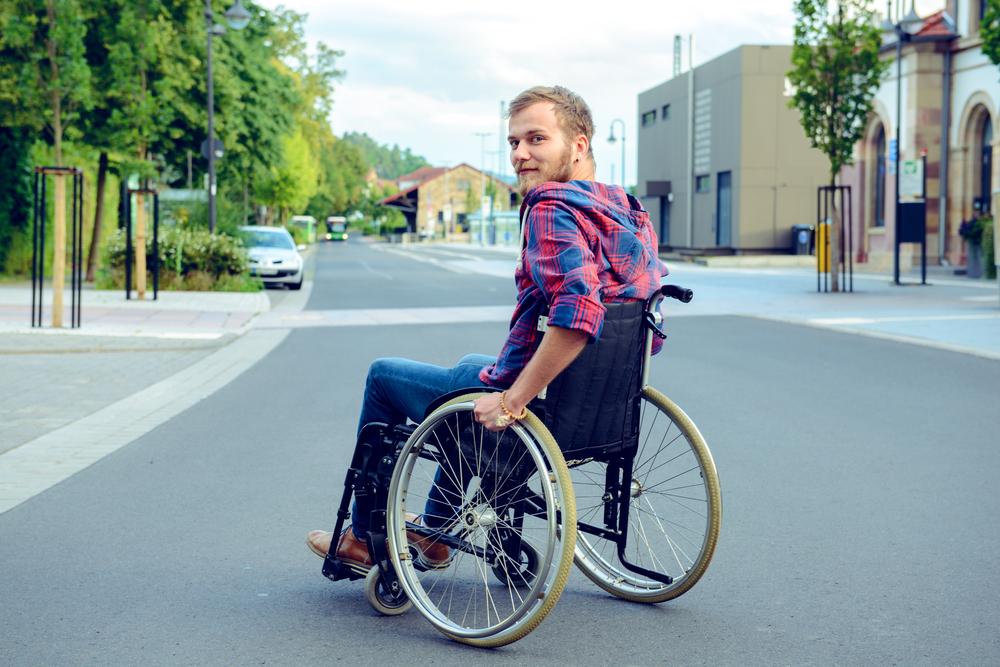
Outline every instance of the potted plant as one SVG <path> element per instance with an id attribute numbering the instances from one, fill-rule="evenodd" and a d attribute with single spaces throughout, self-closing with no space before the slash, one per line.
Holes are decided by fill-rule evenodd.
<path id="1" fill-rule="evenodd" d="M 967 243 L 967 262 L 966 275 L 970 278 L 981 278 L 983 274 L 983 261 L 982 242 L 983 232 L 987 223 L 991 223 L 990 218 L 979 216 L 962 222 L 959 228 L 959 234 Z"/>

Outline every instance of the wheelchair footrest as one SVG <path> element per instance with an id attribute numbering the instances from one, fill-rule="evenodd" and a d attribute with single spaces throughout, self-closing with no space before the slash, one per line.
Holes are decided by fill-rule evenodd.
<path id="1" fill-rule="evenodd" d="M 367 570 L 363 570 L 358 566 L 346 563 L 338 559 L 332 555 L 328 555 L 324 560 L 322 572 L 324 576 L 333 581 L 346 580 L 355 580 L 363 578 L 367 575 Z"/>

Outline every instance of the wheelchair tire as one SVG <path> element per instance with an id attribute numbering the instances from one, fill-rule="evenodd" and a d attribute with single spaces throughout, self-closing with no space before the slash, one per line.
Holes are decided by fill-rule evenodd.
<path id="1" fill-rule="evenodd" d="M 388 492 L 387 516 L 389 551 L 400 582 L 415 608 L 438 630 L 455 641 L 481 647 L 499 647 L 513 642 L 530 633 L 553 608 L 563 589 L 572 566 L 576 532 L 575 503 L 570 477 L 562 453 L 541 421 L 531 414 L 499 433 L 490 432 L 474 421 L 472 401 L 486 394 L 478 392 L 462 395 L 440 406 L 418 425 L 399 453 Z M 515 530 L 535 556 L 531 581 L 518 580 L 518 576 L 493 577 L 491 571 L 519 571 L 523 563 L 506 557 L 500 539 L 501 530 Z M 424 569 L 413 558 L 413 549 L 448 542 L 450 558 L 447 567 Z M 451 493 L 448 516 L 426 514 L 425 506 L 431 493 Z M 422 514 L 421 525 L 406 524 L 406 513 Z M 416 533 L 421 544 L 410 543 Z"/>
<path id="2" fill-rule="evenodd" d="M 599 587 L 615 596 L 636 602 L 657 603 L 678 597 L 694 586 L 708 567 L 717 543 L 722 517 L 722 502 L 718 475 L 709 449 L 697 427 L 679 407 L 657 390 L 648 387 L 643 390 L 639 448 L 633 466 L 626 558 L 635 565 L 670 576 L 674 582 L 667 584 L 633 572 L 621 563 L 615 543 L 581 531 L 577 539 L 575 561 L 578 568 Z M 579 507 L 578 520 L 584 523 L 603 524 L 606 463 L 588 460 L 570 469 L 577 497 L 588 501 Z"/>
<path id="3" fill-rule="evenodd" d="M 412 604 L 402 589 L 395 591 L 388 590 L 384 583 L 384 579 L 380 568 L 376 565 L 371 568 L 365 578 L 365 595 L 367 600 L 378 613 L 389 616 L 401 615 L 410 609 Z"/>

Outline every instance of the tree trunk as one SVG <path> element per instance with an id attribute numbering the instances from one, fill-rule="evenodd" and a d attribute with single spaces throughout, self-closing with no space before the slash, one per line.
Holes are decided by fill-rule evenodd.
<path id="1" fill-rule="evenodd" d="M 88 253 L 86 273 L 86 282 L 94 282 L 101 236 L 100 235 L 104 210 L 104 206 L 106 182 L 109 161 L 107 151 L 102 151 L 99 156 L 96 193 L 95 214 L 91 242 Z"/>
<path id="2" fill-rule="evenodd" d="M 147 268 L 146 235 L 145 195 L 136 192 L 135 198 L 134 221 L 134 232 L 135 264 L 134 268 L 136 279 L 136 290 L 138 300 L 144 300 L 146 291 L 146 274 Z M 139 146 L 138 155 L 139 160 L 145 160 L 145 146 Z M 139 187 L 143 187 L 142 182 Z"/>
<path id="3" fill-rule="evenodd" d="M 842 213 L 837 207 L 837 198 L 834 190 L 830 190 L 827 194 L 829 201 L 830 222 L 829 229 L 829 256 L 828 269 L 830 273 L 830 286 L 832 292 L 840 292 L 839 278 L 840 254 L 840 239 L 842 226 L 840 218 Z M 835 178 L 831 178 L 830 188 L 835 187 Z"/>

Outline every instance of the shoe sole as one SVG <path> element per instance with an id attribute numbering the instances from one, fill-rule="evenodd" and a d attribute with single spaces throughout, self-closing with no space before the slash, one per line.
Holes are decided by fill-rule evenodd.
<path id="1" fill-rule="evenodd" d="M 351 559 L 339 558 L 338 560 L 353 571 L 362 575 L 366 575 L 372 566 Z M 327 553 L 321 549 L 316 547 L 311 541 L 307 539 L 306 544 L 313 553 L 324 559 L 327 557 Z"/>

